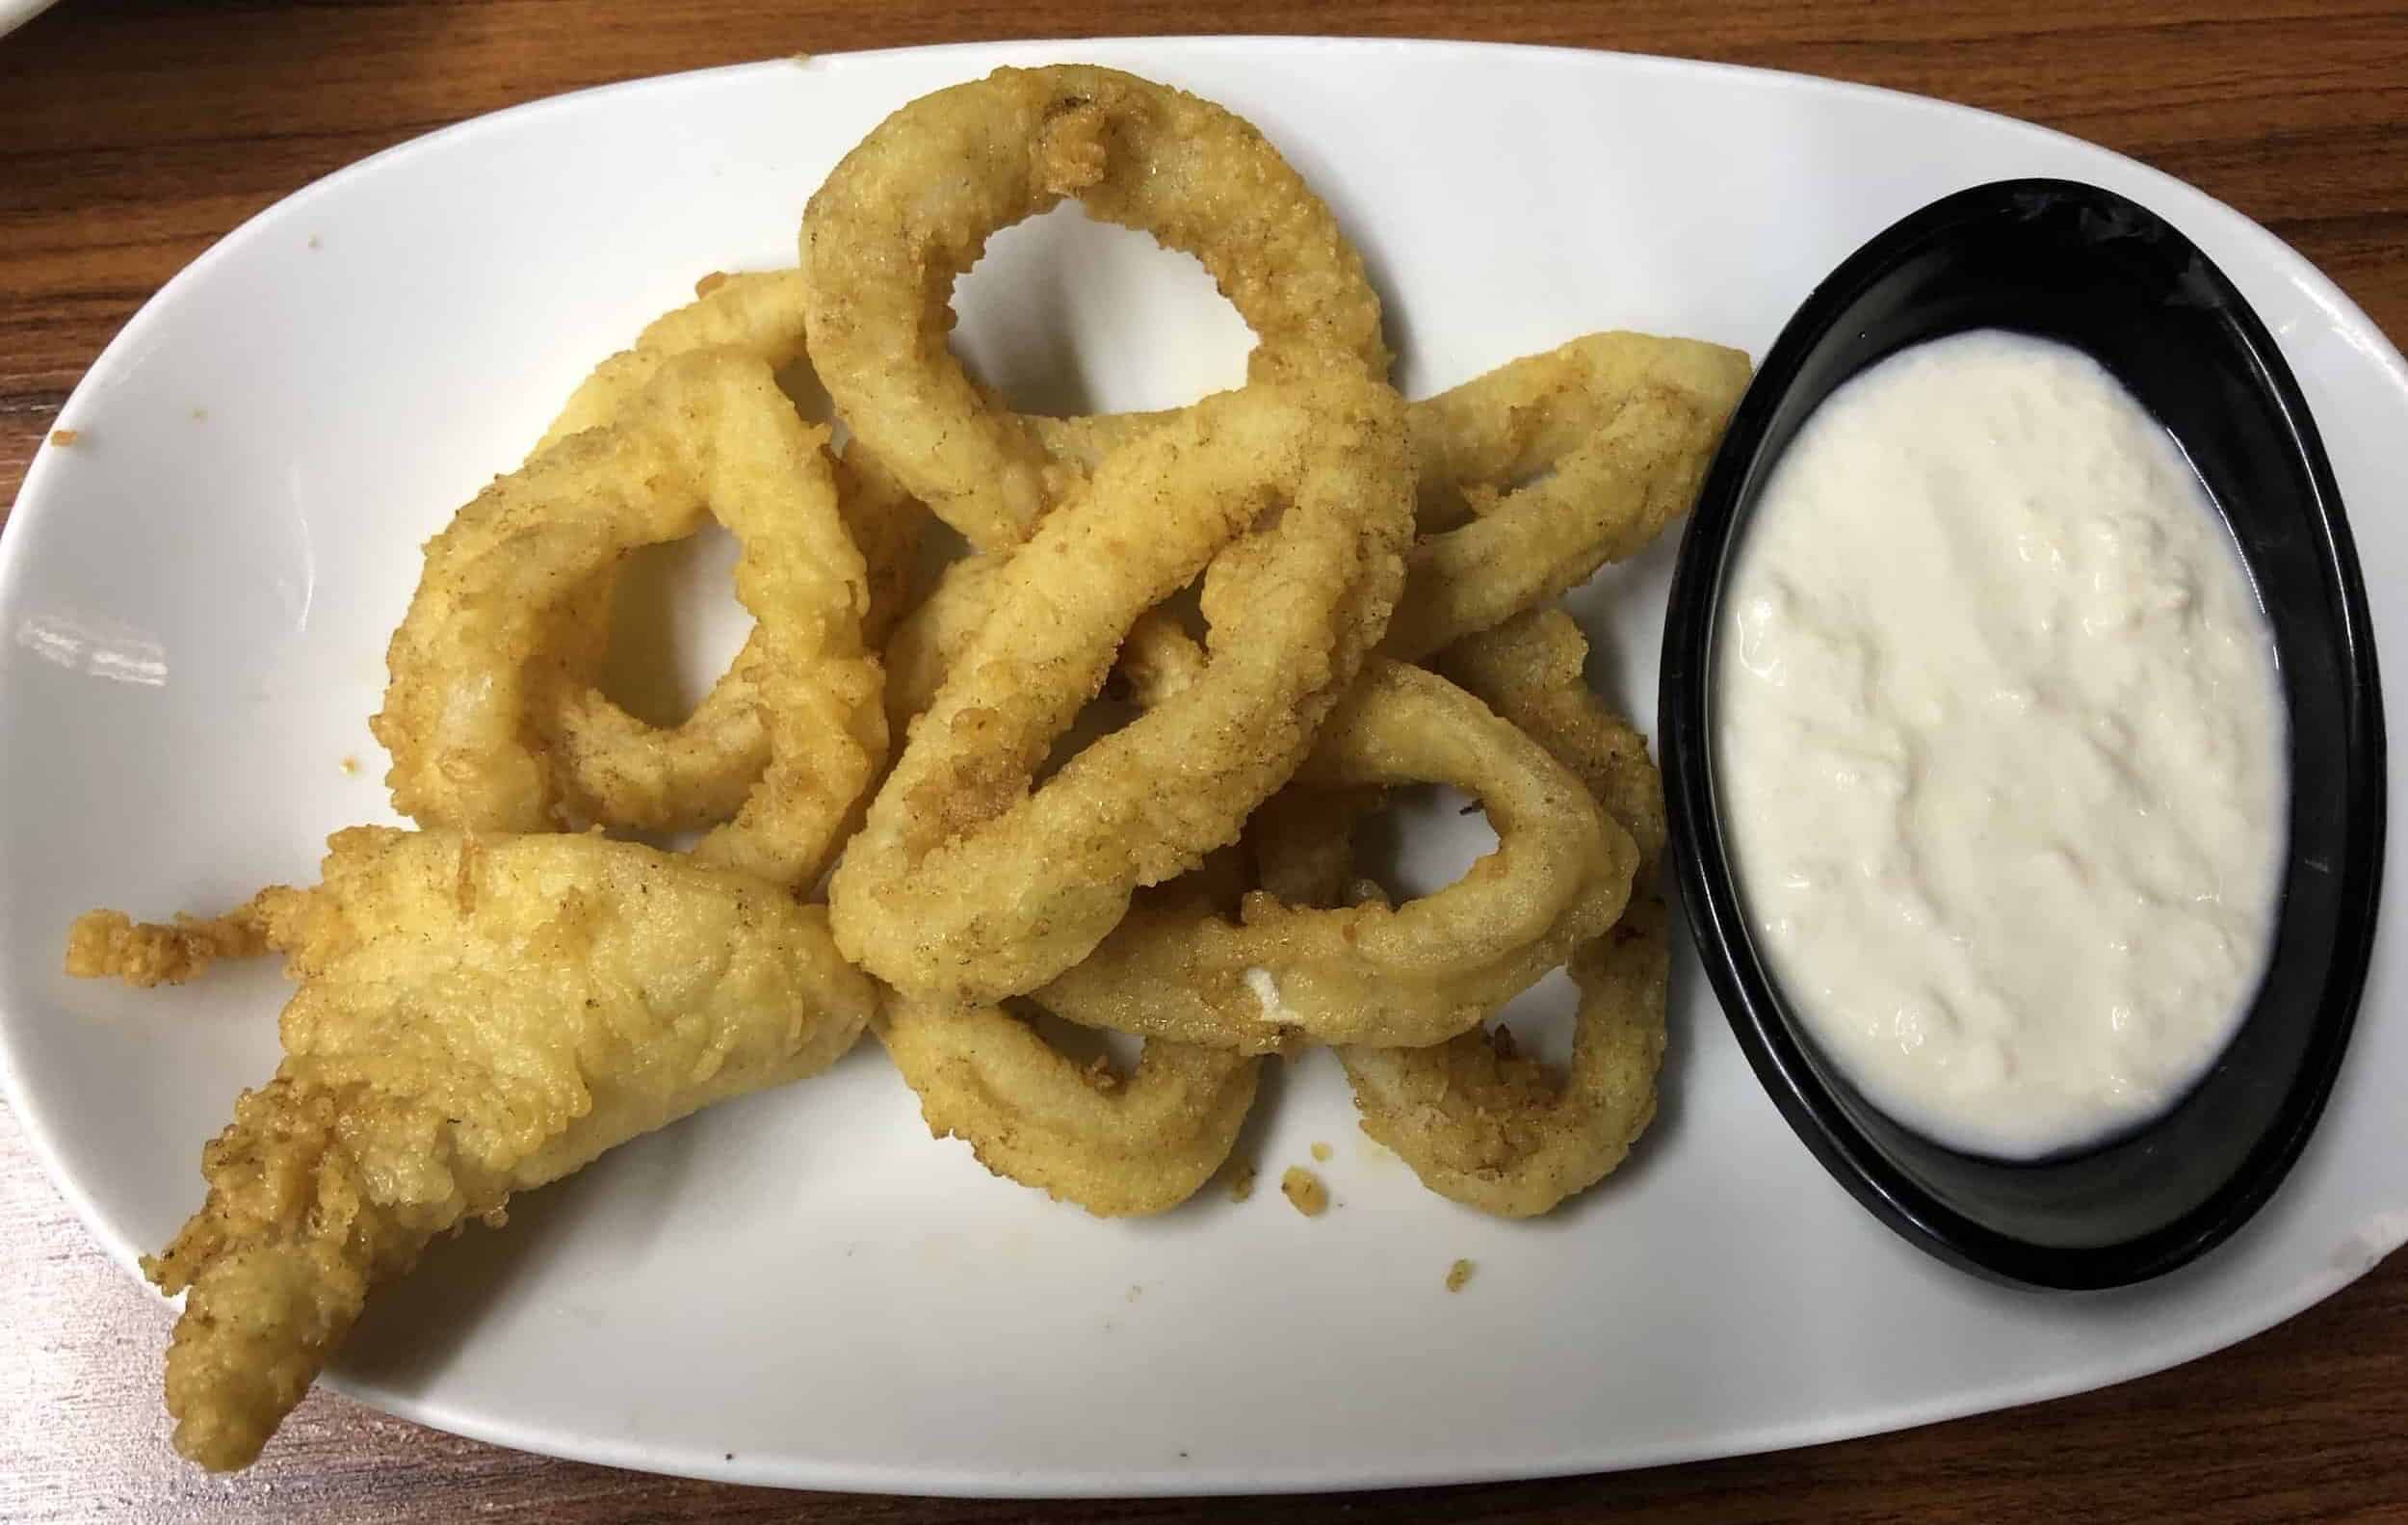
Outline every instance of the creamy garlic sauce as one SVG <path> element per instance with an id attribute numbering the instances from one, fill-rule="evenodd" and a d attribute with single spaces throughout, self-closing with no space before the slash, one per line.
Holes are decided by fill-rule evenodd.
<path id="1" fill-rule="evenodd" d="M 2165 1108 L 2212 1062 L 2247 1010 L 2271 943 L 2287 837 L 2287 725 L 2270 634 L 2225 526 L 2171 438 L 2104 368 L 2077 350 L 1990 329 L 1926 343 L 1878 363 L 1832 394 L 1789 445 L 1736 548 L 1715 634 L 1714 716 L 1718 800 L 1748 924 L 1793 1011 L 1873 1104 L 1944 1144 L 1984 1154 L 2026 1159 L 2098 1139 Z"/>

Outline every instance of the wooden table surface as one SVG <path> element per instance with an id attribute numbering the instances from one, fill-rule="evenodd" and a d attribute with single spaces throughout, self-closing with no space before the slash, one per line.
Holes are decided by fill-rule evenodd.
<path id="1" fill-rule="evenodd" d="M 1095 13 L 1057 0 L 775 4 L 768 0 L 66 0 L 0 45 L 0 502 L 13 500 L 26 463 L 77 378 L 140 302 L 252 212 L 345 163 L 459 118 L 591 83 L 782 54 L 1022 36 L 1191 32 L 1203 13 L 1236 31 L 1292 31 L 1289 7 L 1227 0 L 1207 13 L 1151 0 Z M 2259 0 L 2220 6 L 2156 0 L 1975 0 L 1942 9 L 1871 3 L 1585 6 L 1528 0 L 1331 4 L 1310 24 L 1321 31 L 1527 40 L 1694 56 L 1824 74 L 1959 99 L 2069 130 L 2185 177 L 2267 225 L 2332 275 L 2398 341 L 2408 327 L 2408 7 L 2348 0 Z M 2033 1408 L 1785 1455 L 1601 1478 L 1348 1498 L 1349 1518 L 1509 1521 L 1574 1518 L 1626 1507 L 1675 1519 L 2337 1518 L 2408 1517 L 2408 1256 L 2397 1256 L 2325 1304 L 2236 1349 L 2160 1377 Z M 521 1512 L 581 1521 L 721 1517 L 858 1521 L 1208 1516 L 1212 1503 L 1011 1507 L 769 1492 L 639 1476 L 520 1455 L 422 1430 L 322 1392 L 310 1397 L 256 1468 L 233 1481 L 196 1475 L 169 1452 L 156 1386 L 168 1311 L 106 1262 L 0 1117 L 0 1519 L 439 1519 Z M 1269 1504 L 1266 1519 L 1322 1513 L 1332 1500 Z"/>

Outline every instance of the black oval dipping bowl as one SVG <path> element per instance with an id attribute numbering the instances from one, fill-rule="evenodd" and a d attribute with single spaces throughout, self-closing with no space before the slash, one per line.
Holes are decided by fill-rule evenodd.
<path id="1" fill-rule="evenodd" d="M 2055 1288 L 2102 1288 L 2159 1275 L 2232 1235 L 2271 1195 L 2313 1131 L 2343 1054 L 2370 953 L 2385 831 L 2384 731 L 2374 652 L 2360 570 L 2329 465 L 2297 384 L 2263 323 L 2215 266 L 2177 230 L 2138 204 L 2094 186 L 2051 179 L 1981 185 L 1933 203 L 1884 231 L 1825 278 L 1783 331 L 1735 414 L 1685 536 L 1669 606 L 1661 676 L 1663 759 L 1674 853 L 1688 918 L 1713 986 L 1754 1069 L 1805 1144 L 1866 1207 L 1914 1244 L 1960 1267 L 2001 1279 Z M 2168 1112 L 2100 1145 L 2023 1163 L 1965 1154 L 1917 1133 L 1870 1105 L 1788 1012 L 1750 937 L 1715 802 L 1714 641 L 1725 573 L 1771 469 L 1808 415 L 1848 378 L 1904 347 L 1982 327 L 2066 342 L 2100 360 L 2177 438 L 2230 524 L 2272 627 L 2290 720 L 2290 855 L 2270 965 L 2244 1021 L 2214 1066 Z"/>

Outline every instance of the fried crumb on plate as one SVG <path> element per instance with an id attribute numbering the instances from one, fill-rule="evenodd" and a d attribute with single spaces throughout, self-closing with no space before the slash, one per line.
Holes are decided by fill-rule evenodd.
<path id="1" fill-rule="evenodd" d="M 1332 1156 L 1332 1146 L 1325 1142 L 1314 1142 L 1308 1146 L 1311 1157 L 1317 1162 L 1326 1163 Z"/>
<path id="2" fill-rule="evenodd" d="M 338 770 L 347 776 L 356 775 L 359 770 L 359 764 L 355 756 L 346 755 L 338 761 Z"/>
<path id="3" fill-rule="evenodd" d="M 1467 1258 L 1458 1258 L 1453 1262 L 1445 1277 L 1446 1290 L 1451 1293 L 1459 1292 L 1469 1281 L 1476 1268 L 1474 1262 Z"/>
<path id="4" fill-rule="evenodd" d="M 1258 1171 L 1255 1165 L 1246 1161 L 1231 1161 L 1225 1170 L 1228 1198 L 1234 1203 L 1245 1202 L 1251 1196 Z"/>
<path id="5" fill-rule="evenodd" d="M 1313 1172 L 1300 1167 L 1291 1167 L 1284 1172 L 1281 1182 L 1281 1190 L 1297 1212 L 1308 1218 L 1317 1218 L 1328 1209 L 1330 1200 L 1326 1187 Z"/>
<path id="6" fill-rule="evenodd" d="M 707 297 L 730 278 L 728 273 L 721 271 L 714 271 L 703 276 L 694 282 L 694 290 L 697 298 Z"/>
<path id="7" fill-rule="evenodd" d="M 80 431 L 72 428 L 57 428 L 50 433 L 49 440 L 52 445 L 62 448 L 71 447 L 76 444 L 80 436 Z"/>

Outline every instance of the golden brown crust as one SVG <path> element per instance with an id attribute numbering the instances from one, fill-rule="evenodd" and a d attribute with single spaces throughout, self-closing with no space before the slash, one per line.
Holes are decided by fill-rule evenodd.
<path id="1" fill-rule="evenodd" d="M 1051 981 L 1039 998 L 1083 1024 L 1256 1052 L 1287 1051 L 1305 1041 L 1430 1044 L 1474 1028 L 1621 914 L 1637 855 L 1626 832 L 1606 819 L 1574 774 L 1464 691 L 1422 670 L 1374 659 L 1331 716 L 1296 781 L 1307 791 L 1443 782 L 1480 799 L 1496 824 L 1501 846 L 1453 886 L 1400 907 L 1298 903 L 1266 891 L 1247 896 L 1235 921 L 1194 897 L 1163 894 L 1139 903 L 1087 958 Z"/>
<path id="2" fill-rule="evenodd" d="M 1349 1046 L 1339 1048 L 1365 1132 L 1404 1158 L 1426 1187 L 1458 1201 L 1505 1218 L 1542 1214 L 1613 1171 L 1651 1118 L 1665 1036 L 1668 920 L 1662 903 L 1643 888 L 1612 929 L 1572 950 L 1567 968 L 1579 991 L 1572 1058 L 1560 1073 L 1516 1052 L 1508 1031 L 1473 1029 L 1441 1045 L 1412 1050 Z M 1664 837 L 1662 783 L 1639 734 L 1586 689 L 1582 670 L 1587 644 L 1561 611 L 1539 610 L 1448 648 L 1437 664 L 1513 721 L 1580 776 L 1593 797 L 1637 842 L 1648 885 Z"/>
<path id="3" fill-rule="evenodd" d="M 263 935 L 286 953 L 299 986 L 279 1021 L 285 1056 L 274 1079 L 238 1100 L 233 1122 L 202 1153 L 208 1199 L 145 1271 L 165 1293 L 187 1295 L 168 1358 L 167 1394 L 182 1454 L 213 1469 L 247 1465 L 348 1331 L 374 1284 L 406 1271 L 428 1240 L 471 1219 L 496 1220 L 511 1194 L 572 1171 L 611 1146 L 714 1101 L 821 1069 L 850 1046 L 875 1006 L 875 987 L 837 957 L 821 911 L 749 878 L 591 835 L 551 835 L 485 840 L 362 828 L 335 835 L 320 885 L 266 901 Z"/>
<path id="4" fill-rule="evenodd" d="M 1209 401 L 1111 460 L 1091 487 L 1049 516 L 1033 540 L 999 569 L 992 605 L 911 734 L 830 881 L 830 906 L 844 949 L 878 978 L 916 994 L 973 1004 L 1029 991 L 1086 956 L 1123 915 L 1136 889 L 1196 867 L 1206 854 L 1236 839 L 1245 816 L 1295 771 L 1385 623 L 1399 585 L 1410 506 L 1399 402 L 1380 385 L 1324 381 L 1310 388 L 1251 388 Z M 1036 782 L 1037 765 L 1106 679 L 1129 626 L 1208 566 L 1209 661 L 1190 688 Z M 1258 534 L 1254 524 L 1274 501 L 1283 511 Z M 1231 609 L 1215 609 L 1216 579 Z"/>
<path id="5" fill-rule="evenodd" d="M 1084 1065 L 1056 1049 L 1023 1018 L 993 1006 L 957 1006 L 897 995 L 889 1000 L 876 1027 L 890 1058 L 920 1099 L 931 1134 L 964 1140 L 988 1170 L 1104 1217 L 1159 1214 L 1187 1199 L 1221 1168 L 1253 1102 L 1261 1061 L 1220 1050 L 1150 1039 L 1125 1079 L 1101 1059 Z"/>
<path id="6" fill-rule="evenodd" d="M 840 413 L 930 508 L 982 550 L 1002 550 L 1027 538 L 1046 510 L 1084 475 L 1079 463 L 1049 452 L 1034 421 L 996 407 L 946 348 L 953 316 L 944 297 L 998 231 L 1075 196 L 1095 217 L 1141 230 L 1198 258 L 1259 338 L 1248 371 L 1253 381 L 1293 381 L 1334 367 L 1375 380 L 1389 369 L 1377 298 L 1329 211 L 1255 127 L 1211 102 L 1113 69 L 1079 65 L 1006 70 L 919 98 L 887 118 L 843 159 L 808 202 L 799 240 L 810 287 L 809 345 Z"/>
<path id="7" fill-rule="evenodd" d="M 135 923 L 120 911 L 103 908 L 85 912 L 70 925 L 64 963 L 65 973 L 77 978 L 114 978 L 138 987 L 183 984 L 220 959 L 256 956 L 269 951 L 266 918 L 259 898 L 219 917 L 197 918 L 179 913 L 170 924 Z M 272 889 L 263 896 L 291 892 Z"/>
<path id="8" fill-rule="evenodd" d="M 737 595 L 757 616 L 744 693 L 768 751 L 732 816 L 714 828 L 696 852 L 784 883 L 806 884 L 822 871 L 886 752 L 880 670 L 861 638 L 869 601 L 867 568 L 839 513 L 835 469 L 824 449 L 827 432 L 800 421 L 762 360 L 726 350 L 701 350 L 663 362 L 611 427 L 577 433 L 482 492 L 429 546 L 424 575 L 387 654 L 392 682 L 371 728 L 394 757 L 388 779 L 398 808 L 423 823 L 487 831 L 555 830 L 582 801 L 657 799 L 665 808 L 618 812 L 659 821 L 681 780 L 719 771 L 719 761 L 646 771 L 692 741 L 706 751 L 718 743 L 680 732 L 658 749 L 550 747 L 531 720 L 546 699 L 575 687 L 597 711 L 615 709 L 579 682 L 575 662 L 544 644 L 562 610 L 627 547 L 682 538 L 715 514 L 738 537 Z"/>

